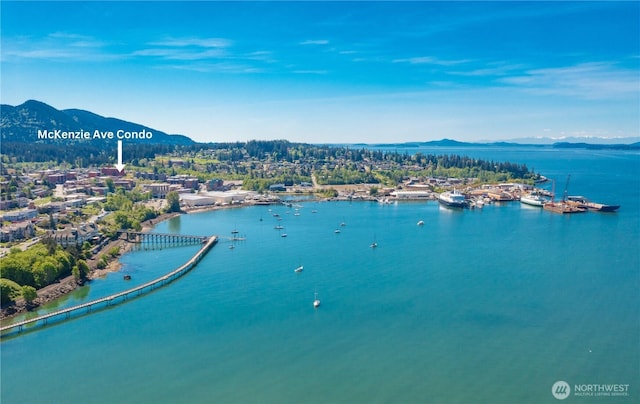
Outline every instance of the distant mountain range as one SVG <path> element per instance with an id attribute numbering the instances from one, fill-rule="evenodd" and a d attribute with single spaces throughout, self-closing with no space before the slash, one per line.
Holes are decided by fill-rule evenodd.
<path id="1" fill-rule="evenodd" d="M 374 144 L 365 144 L 359 143 L 352 146 L 371 146 L 385 148 L 405 148 L 428 147 L 532 147 L 541 148 L 545 147 L 558 148 L 606 149 L 627 150 L 640 150 L 640 142 L 607 144 L 603 143 L 593 143 L 585 142 L 583 138 L 574 138 L 583 140 L 582 142 L 574 142 L 566 141 L 550 143 L 525 143 L 512 141 L 484 142 L 463 142 L 450 139 L 445 139 L 433 141 L 396 143 Z M 631 140 L 636 138 L 627 138 Z"/>
<path id="2" fill-rule="evenodd" d="M 59 110 L 45 103 L 34 100 L 30 100 L 18 106 L 13 106 L 4 104 L 0 105 L 0 129 L 2 142 L 51 143 L 61 143 L 68 144 L 87 140 L 60 140 L 38 139 L 38 131 L 62 131 L 69 132 L 86 131 L 92 134 L 97 130 L 103 132 L 111 132 L 115 133 L 119 130 L 130 132 L 139 132 L 144 131 L 153 133 L 152 139 L 132 140 L 127 140 L 127 142 L 137 143 L 189 145 L 195 142 L 184 135 L 170 135 L 161 131 L 142 125 L 114 118 L 104 117 L 88 111 L 77 109 Z"/>
<path id="3" fill-rule="evenodd" d="M 172 135 L 143 125 L 114 118 L 104 117 L 88 111 L 79 109 L 59 110 L 45 103 L 34 100 L 30 100 L 18 106 L 13 106 L 4 104 L 0 105 L 0 130 L 2 142 L 69 144 L 69 140 L 38 139 L 38 130 L 54 131 L 58 130 L 69 132 L 86 131 L 92 133 L 97 130 L 103 132 L 111 132 L 115 133 L 119 130 L 131 132 L 149 131 L 153 133 L 152 139 L 134 140 L 126 140 L 133 143 L 176 145 L 186 145 L 197 144 L 187 136 L 179 135 Z M 377 144 L 351 144 L 351 146 L 368 146 L 389 148 L 436 147 L 524 147 L 580 148 L 636 150 L 640 149 L 640 138 L 609 139 L 601 138 L 585 138 L 575 137 L 559 139 L 545 138 L 525 138 L 494 142 L 464 142 L 448 139 L 433 141 Z M 616 140 L 620 140 L 620 143 L 611 144 Z M 82 142 L 87 140 L 75 140 L 75 142 Z M 95 140 L 90 143 L 97 144 Z"/>
<path id="4" fill-rule="evenodd" d="M 593 136 L 567 136 L 563 137 L 529 137 L 506 139 L 502 142 L 511 143 L 515 143 L 533 145 L 549 145 L 559 143 L 588 144 L 594 145 L 601 144 L 605 145 L 618 144 L 631 144 L 640 142 L 640 137 L 637 136 L 633 137 L 617 137 L 613 138 Z M 483 140 L 479 142 L 485 143 Z"/>

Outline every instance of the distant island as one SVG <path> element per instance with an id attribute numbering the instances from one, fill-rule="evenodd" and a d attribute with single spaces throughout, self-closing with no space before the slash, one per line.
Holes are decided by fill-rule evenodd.
<path id="1" fill-rule="evenodd" d="M 599 143 L 577 142 L 570 142 L 564 141 L 547 144 L 541 143 L 526 143 L 501 141 L 491 142 L 465 142 L 444 138 L 446 139 L 421 142 L 412 142 L 372 144 L 358 143 L 353 146 L 369 147 L 396 148 L 439 147 L 509 147 L 558 148 L 599 149 L 626 150 L 640 150 L 640 142 L 626 143 Z"/>

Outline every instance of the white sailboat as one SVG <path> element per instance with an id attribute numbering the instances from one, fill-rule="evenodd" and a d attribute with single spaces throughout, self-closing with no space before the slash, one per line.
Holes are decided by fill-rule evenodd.
<path id="1" fill-rule="evenodd" d="M 320 301 L 317 296 L 317 292 L 316 290 L 314 297 L 313 306 L 314 308 L 318 308 L 320 305 Z"/>

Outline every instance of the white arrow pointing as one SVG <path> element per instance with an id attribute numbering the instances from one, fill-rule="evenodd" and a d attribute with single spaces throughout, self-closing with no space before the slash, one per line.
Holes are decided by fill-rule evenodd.
<path id="1" fill-rule="evenodd" d="M 125 166 L 126 165 L 122 164 L 122 140 L 118 140 L 117 143 L 117 156 L 118 162 L 115 166 L 118 171 L 121 173 Z"/>

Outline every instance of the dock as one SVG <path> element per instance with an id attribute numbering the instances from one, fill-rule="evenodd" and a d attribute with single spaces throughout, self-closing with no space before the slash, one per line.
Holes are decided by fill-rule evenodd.
<path id="1" fill-rule="evenodd" d="M 3 336 L 11 331 L 21 332 L 28 326 L 47 325 L 50 320 L 54 320 L 63 321 L 70 318 L 75 314 L 74 318 L 79 315 L 88 314 L 95 310 L 101 309 L 125 302 L 130 298 L 134 298 L 150 292 L 168 284 L 185 274 L 195 267 L 200 260 L 201 260 L 218 241 L 218 236 L 203 237 L 205 242 L 195 255 L 183 265 L 169 273 L 142 285 L 102 298 L 26 320 L 12 324 L 0 327 L 0 332 Z"/>
<path id="2" fill-rule="evenodd" d="M 199 236 L 176 234 L 152 233 L 146 232 L 124 231 L 125 230 L 117 232 L 119 237 L 124 237 L 127 242 L 142 244 L 148 244 L 155 245 L 155 244 L 171 246 L 200 244 L 205 243 L 209 238 L 205 236 Z"/>

